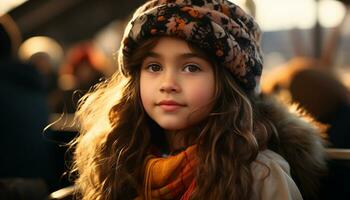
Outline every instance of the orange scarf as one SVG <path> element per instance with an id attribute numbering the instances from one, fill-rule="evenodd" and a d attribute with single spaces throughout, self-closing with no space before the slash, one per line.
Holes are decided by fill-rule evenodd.
<path id="1" fill-rule="evenodd" d="M 194 177 L 195 177 L 194 170 L 197 164 L 196 155 L 196 146 L 194 145 L 189 147 L 185 150 L 176 155 L 163 158 L 158 158 L 152 155 L 146 158 L 145 167 L 143 196 L 136 197 L 136 200 L 146 200 L 175 199 L 188 200 L 193 192 L 196 186 Z"/>

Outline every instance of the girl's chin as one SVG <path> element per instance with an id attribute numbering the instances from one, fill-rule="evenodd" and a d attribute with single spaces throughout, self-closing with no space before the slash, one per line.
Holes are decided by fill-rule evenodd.
<path id="1" fill-rule="evenodd" d="M 156 117 L 152 119 L 163 129 L 166 130 L 179 130 L 184 129 L 189 126 L 187 124 L 187 120 L 182 120 L 178 118 L 180 117 L 171 117 L 165 116 L 167 117 Z"/>
<path id="2" fill-rule="evenodd" d="M 170 131 L 168 132 L 175 131 L 179 131 L 183 130 L 187 128 L 186 126 L 169 125 L 160 125 L 160 127 L 161 127 L 166 131 Z"/>
<path id="3" fill-rule="evenodd" d="M 172 132 L 171 131 L 177 132 L 182 131 L 192 130 L 192 129 L 197 127 L 201 127 L 201 121 L 188 122 L 187 120 L 185 121 L 178 121 L 170 120 L 168 121 L 160 121 L 156 122 L 160 127 L 166 131 Z"/>

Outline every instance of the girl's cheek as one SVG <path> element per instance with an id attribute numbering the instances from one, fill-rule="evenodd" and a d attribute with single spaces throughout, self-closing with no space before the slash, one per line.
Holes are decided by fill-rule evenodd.
<path id="1" fill-rule="evenodd" d="M 213 90 L 214 89 L 209 86 L 202 85 L 204 86 L 202 87 L 197 87 L 192 90 L 191 94 L 193 101 L 197 102 L 199 104 L 206 104 L 212 99 L 214 94 Z"/>
<path id="2" fill-rule="evenodd" d="M 145 105 L 149 104 L 151 100 L 152 93 L 154 93 L 154 91 L 152 89 L 152 85 L 147 81 L 141 81 L 140 84 L 141 84 L 140 87 L 140 93 L 142 104 L 145 108 Z"/>
<path id="3" fill-rule="evenodd" d="M 197 95 L 201 98 L 209 99 L 213 97 L 214 95 L 215 82 L 214 82 L 213 78 L 209 77 L 207 77 L 199 83 L 195 84 L 197 85 L 197 89 L 198 93 Z"/>

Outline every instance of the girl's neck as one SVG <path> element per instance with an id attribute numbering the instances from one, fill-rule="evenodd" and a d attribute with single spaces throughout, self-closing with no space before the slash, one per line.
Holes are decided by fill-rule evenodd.
<path id="1" fill-rule="evenodd" d="M 165 133 L 168 144 L 168 149 L 169 147 L 170 154 L 175 154 L 180 151 L 181 151 L 194 144 L 198 135 L 199 135 L 201 130 L 202 124 L 198 124 L 197 126 L 192 127 L 182 130 L 165 130 Z M 189 139 L 189 141 L 186 140 Z"/>
<path id="2" fill-rule="evenodd" d="M 186 148 L 187 146 L 185 140 L 185 139 L 184 135 L 189 133 L 186 131 L 165 131 L 166 137 L 167 140 L 170 153 L 171 154 L 182 150 Z"/>

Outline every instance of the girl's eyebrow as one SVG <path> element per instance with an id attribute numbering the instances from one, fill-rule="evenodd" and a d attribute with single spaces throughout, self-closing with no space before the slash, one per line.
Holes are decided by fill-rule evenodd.
<path id="1" fill-rule="evenodd" d="M 190 52 L 192 53 L 187 53 L 181 54 L 176 56 L 176 59 L 183 59 L 194 58 L 198 58 L 206 60 L 208 59 L 203 56 L 199 54 L 195 53 Z M 146 55 L 145 57 L 159 58 L 160 60 L 163 56 L 162 55 L 152 51 L 149 51 Z"/>
<path id="2" fill-rule="evenodd" d="M 152 51 L 148 51 L 150 52 L 146 53 L 145 57 L 147 58 L 148 57 L 159 58 L 163 57 L 161 55 Z"/>

